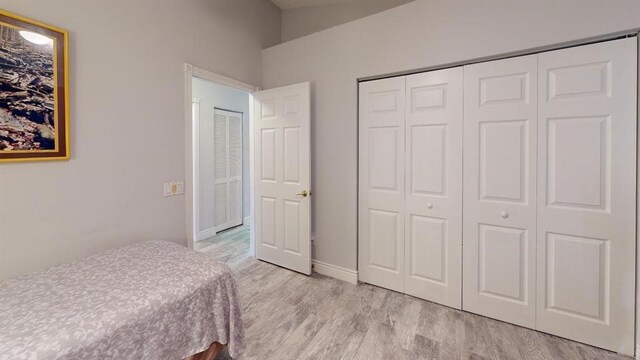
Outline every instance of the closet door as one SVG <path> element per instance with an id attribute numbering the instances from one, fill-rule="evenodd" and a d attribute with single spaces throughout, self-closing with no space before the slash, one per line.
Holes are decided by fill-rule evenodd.
<path id="1" fill-rule="evenodd" d="M 359 280 L 400 292 L 404 291 L 404 246 L 405 242 L 404 219 L 405 100 L 405 77 L 397 77 L 360 83 L 359 101 Z"/>
<path id="2" fill-rule="evenodd" d="M 539 171 L 538 186 L 538 275 L 537 326 L 540 330 L 630 355 L 633 355 L 634 313 L 636 207 L 636 126 L 637 38 L 632 38 L 539 54 L 539 127 L 538 156 Z"/>
<path id="3" fill-rule="evenodd" d="M 405 228 L 405 293 L 456 308 L 461 308 L 462 246 L 462 128 L 463 68 L 448 69 L 406 76 L 406 133 Z"/>
<path id="4" fill-rule="evenodd" d="M 214 223 L 216 232 L 242 224 L 242 113 L 215 109 L 214 114 L 214 177 L 215 181 L 214 190 Z"/>
<path id="5" fill-rule="evenodd" d="M 228 131 L 229 135 L 228 144 L 228 152 L 229 156 L 228 161 L 229 205 L 228 209 L 229 219 L 229 227 L 241 225 L 243 221 L 242 211 L 243 199 L 242 193 L 243 147 L 243 119 L 243 113 L 230 112 L 228 116 Z"/>
<path id="6" fill-rule="evenodd" d="M 464 247 L 463 251 L 464 267 L 463 309 L 530 328 L 535 326 L 535 266 L 536 208 L 537 55 L 535 55 L 464 66 Z"/>

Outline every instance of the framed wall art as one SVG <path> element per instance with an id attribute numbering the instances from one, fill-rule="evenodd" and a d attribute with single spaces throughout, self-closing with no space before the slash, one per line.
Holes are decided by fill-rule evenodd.
<path id="1" fill-rule="evenodd" d="M 69 127 L 68 58 L 68 36 L 67 31 L 0 10 L 0 162 L 17 161 L 66 160 L 70 158 Z"/>

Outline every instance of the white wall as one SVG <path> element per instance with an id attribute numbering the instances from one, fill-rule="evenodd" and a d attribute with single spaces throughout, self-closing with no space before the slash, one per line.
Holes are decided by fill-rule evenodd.
<path id="1" fill-rule="evenodd" d="M 283 10 L 281 18 L 282 23 L 281 28 L 282 41 L 288 41 L 297 38 L 325 29 L 374 14 L 415 0 L 352 0 L 352 1 L 326 5 L 303 7 Z"/>
<path id="2" fill-rule="evenodd" d="M 182 63 L 186 62 L 248 83 L 261 84 L 261 49 L 279 42 L 280 10 L 267 0 L 135 0 L 88 1 L 82 0 L 0 0 L 0 8 L 70 30 L 70 82 L 72 159 L 67 162 L 0 164 L 0 278 L 26 273 L 104 249 L 149 239 L 165 239 L 186 245 L 185 196 L 162 198 L 162 182 L 185 179 L 184 75 Z"/>
<path id="3" fill-rule="evenodd" d="M 200 99 L 199 146 L 199 231 L 204 231 L 214 228 L 214 202 L 213 195 L 215 182 L 214 177 L 214 140 L 213 136 L 214 122 L 214 107 L 243 112 L 243 126 L 242 133 L 243 139 L 242 168 L 243 218 L 250 215 L 249 178 L 249 159 L 249 139 L 250 101 L 248 93 L 202 79 L 193 77 L 192 96 Z"/>
<path id="4" fill-rule="evenodd" d="M 525 1 L 501 0 L 418 0 L 377 14 L 263 50 L 263 86 L 267 88 L 305 81 L 312 82 L 312 166 L 314 199 L 313 214 L 313 226 L 315 234 L 315 259 L 350 269 L 356 269 L 357 261 L 357 82 L 358 78 L 427 67 L 543 46 L 640 27 L 640 2 L 633 0 L 547 0 Z"/>

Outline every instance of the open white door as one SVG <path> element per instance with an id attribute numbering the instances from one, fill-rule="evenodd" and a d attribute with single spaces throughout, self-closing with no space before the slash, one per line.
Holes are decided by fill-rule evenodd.
<path id="1" fill-rule="evenodd" d="M 310 160 L 310 87 L 308 82 L 256 92 L 254 96 L 254 172 L 255 180 L 254 201 L 256 258 L 308 275 L 311 274 L 311 262 L 310 243 L 311 239 Z"/>

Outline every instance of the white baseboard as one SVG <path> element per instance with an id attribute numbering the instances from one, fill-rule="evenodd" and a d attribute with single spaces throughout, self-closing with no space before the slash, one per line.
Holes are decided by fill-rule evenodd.
<path id="1" fill-rule="evenodd" d="M 211 237 L 215 236 L 216 233 L 215 228 L 211 228 L 206 230 L 205 230 L 198 233 L 196 240 L 197 241 L 199 241 L 207 239 Z"/>
<path id="2" fill-rule="evenodd" d="M 341 280 L 353 284 L 357 284 L 358 280 L 358 275 L 357 271 L 352 270 L 326 263 L 315 260 L 312 260 L 313 270 L 314 272 Z"/>
<path id="3" fill-rule="evenodd" d="M 640 344 L 637 344 L 635 350 L 635 359 L 639 359 L 640 360 Z"/>
<path id="4" fill-rule="evenodd" d="M 245 216 L 247 217 L 244 217 L 243 221 L 243 225 L 250 225 L 251 217 L 249 216 Z"/>

